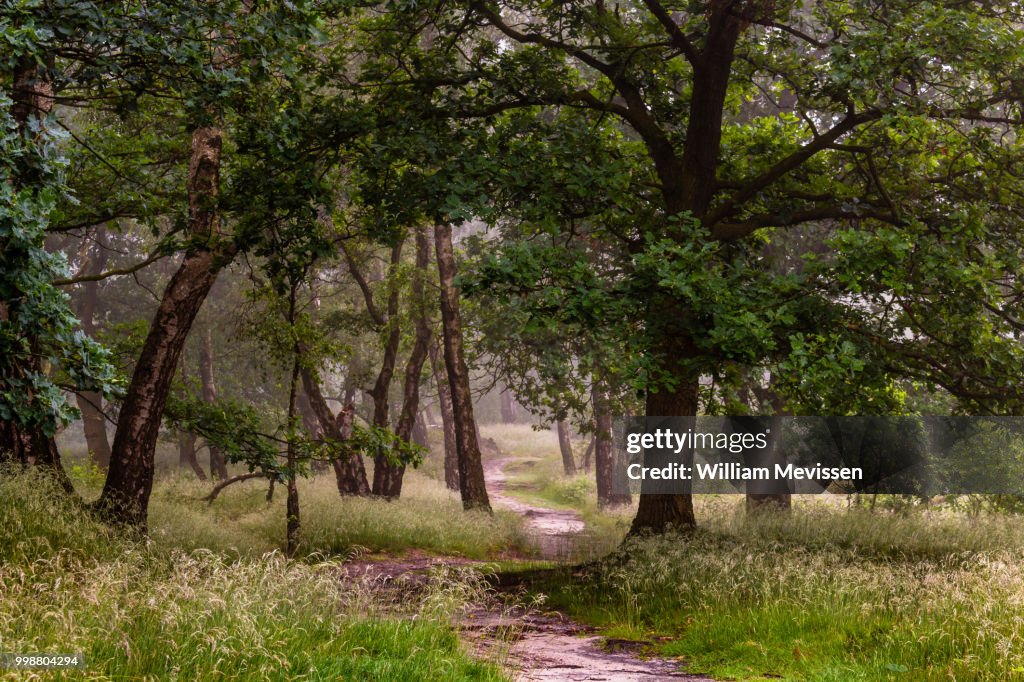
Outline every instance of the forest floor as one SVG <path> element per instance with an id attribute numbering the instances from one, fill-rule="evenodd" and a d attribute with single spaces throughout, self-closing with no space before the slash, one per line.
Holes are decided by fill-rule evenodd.
<path id="1" fill-rule="evenodd" d="M 465 614 L 454 625 L 477 656 L 489 660 L 498 660 L 517 682 L 567 681 L 652 682 L 659 680 L 690 680 L 694 682 L 713 682 L 708 678 L 680 672 L 678 661 L 646 655 L 647 646 L 640 642 L 602 637 L 593 627 L 574 622 L 562 613 L 543 608 L 543 604 L 522 604 L 513 599 L 496 599 Z M 502 455 L 485 460 L 485 476 L 492 505 L 524 516 L 528 543 L 536 550 L 533 559 L 562 564 L 575 554 L 573 544 L 584 530 L 584 521 L 576 511 L 554 509 L 528 503 L 512 495 L 510 489 L 518 485 L 510 482 L 504 468 L 517 458 Z M 360 560 L 347 564 L 349 576 L 407 588 L 427 583 L 430 570 L 481 564 L 463 558 L 430 556 L 421 551 L 394 557 Z"/>

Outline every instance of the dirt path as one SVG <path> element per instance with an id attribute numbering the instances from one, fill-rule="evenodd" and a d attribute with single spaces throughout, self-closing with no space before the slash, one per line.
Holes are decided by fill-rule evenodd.
<path id="1" fill-rule="evenodd" d="M 513 461 L 513 458 L 503 457 L 487 460 L 484 464 L 484 470 L 489 496 L 494 506 L 515 512 L 525 517 L 527 531 L 541 558 L 555 560 L 565 559 L 571 554 L 573 542 L 576 536 L 584 530 L 585 525 L 578 513 L 574 511 L 565 511 L 533 506 L 508 495 L 508 478 L 504 470 L 505 466 Z"/>
<path id="2" fill-rule="evenodd" d="M 460 627 L 480 648 L 493 650 L 495 641 L 505 643 L 505 664 L 514 671 L 516 682 L 586 682 L 599 680 L 609 682 L 652 682 L 658 680 L 690 680 L 694 682 L 714 682 L 710 679 L 679 672 L 677 663 L 663 659 L 639 657 L 645 647 L 642 643 L 606 639 L 593 633 L 593 629 L 568 620 L 561 614 L 537 614 L 518 608 L 506 613 L 484 612 L 464 621 Z M 574 540 L 586 527 L 578 513 L 535 506 L 510 496 L 508 478 L 503 468 L 514 459 L 503 457 L 485 461 L 485 477 L 492 505 L 522 514 L 526 519 L 527 533 L 543 559 L 560 560 L 572 555 Z"/>
<path id="3" fill-rule="evenodd" d="M 622 640 L 610 640 L 595 633 L 594 629 L 571 621 L 559 613 L 543 613 L 521 607 L 504 608 L 496 604 L 463 615 L 455 625 L 480 657 L 498 661 L 508 669 L 516 682 L 646 682 L 684 680 L 695 682 L 715 682 L 709 678 L 678 672 L 679 663 L 661 658 L 643 657 L 646 644 Z M 541 558 L 558 561 L 571 557 L 574 539 L 584 530 L 584 523 L 576 512 L 550 509 L 523 502 L 509 495 L 509 480 L 503 468 L 514 459 L 503 457 L 485 461 L 485 477 L 492 504 L 525 516 L 527 531 Z M 346 578 L 353 580 L 367 580 L 381 587 L 393 587 L 399 600 L 404 589 L 416 589 L 425 585 L 431 569 L 438 566 L 461 566 L 476 563 L 462 558 L 438 557 L 412 551 L 395 558 L 355 560 L 346 565 Z"/>

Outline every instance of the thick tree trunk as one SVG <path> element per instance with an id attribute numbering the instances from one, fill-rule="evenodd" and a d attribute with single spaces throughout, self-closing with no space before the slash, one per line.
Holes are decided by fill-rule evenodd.
<path id="1" fill-rule="evenodd" d="M 204 126 L 193 133 L 188 185 L 191 233 L 196 242 L 186 253 L 179 267 L 166 288 L 138 360 L 122 406 L 114 439 L 110 469 L 97 508 L 108 520 L 145 530 L 149 499 L 153 482 L 155 449 L 162 416 L 174 372 L 190 329 L 221 268 L 229 262 L 234 250 L 218 248 L 209 242 L 219 236 L 219 214 L 216 206 L 222 140 L 220 129 Z"/>
<path id="2" fill-rule="evenodd" d="M 446 488 L 457 491 L 460 489 L 459 480 L 458 453 L 457 449 L 455 424 L 450 390 L 445 369 L 435 340 L 431 342 L 429 350 L 432 371 L 438 392 L 444 443 L 444 467 Z"/>
<path id="3" fill-rule="evenodd" d="M 39 64 L 33 55 L 26 55 L 18 58 L 13 75 L 12 100 L 12 116 L 22 134 L 36 136 L 31 127 L 31 121 L 42 121 L 53 108 L 53 88 L 47 68 Z M 53 472 L 58 483 L 69 493 L 74 492 L 71 482 L 63 468 L 54 438 L 45 434 L 41 427 L 23 427 L 13 422 L 0 422 L 0 461 L 9 460 L 26 464 L 32 464 Z M 17 303 L 0 300 L 0 320 L 9 319 L 11 307 Z M 25 369 L 31 374 L 41 370 L 40 360 L 34 357 Z M 52 57 L 48 63 L 52 67 Z"/>
<path id="4" fill-rule="evenodd" d="M 332 414 L 323 395 L 318 382 L 312 371 L 304 367 L 300 371 L 304 390 L 315 413 L 323 435 L 332 440 L 343 442 L 350 439 L 354 409 L 351 403 L 346 403 L 337 417 Z M 370 489 L 362 459 L 354 453 L 346 457 L 333 459 L 332 463 L 336 476 L 338 490 L 341 495 L 369 496 Z"/>
<path id="5" fill-rule="evenodd" d="M 208 404 L 213 404 L 217 398 L 214 370 L 214 353 L 211 329 L 207 326 L 203 331 L 200 345 L 199 364 L 203 400 Z M 211 475 L 218 480 L 224 481 L 229 477 L 225 457 L 219 448 L 208 444 Z"/>
<path id="6" fill-rule="evenodd" d="M 403 391 L 403 403 L 396 430 L 396 436 L 404 442 L 411 439 L 415 422 L 419 413 L 419 391 L 423 367 L 428 351 L 430 332 L 426 315 L 426 303 L 424 299 L 424 282 L 429 265 L 429 239 L 425 228 L 419 226 L 416 230 L 416 268 L 411 285 L 411 299 L 415 329 L 414 342 L 406 368 Z M 375 469 L 373 493 L 389 499 L 397 499 L 400 495 L 406 466 L 383 458 L 377 458 Z"/>
<path id="7" fill-rule="evenodd" d="M 571 440 L 570 429 L 568 423 L 564 420 L 558 420 L 556 423 L 556 428 L 561 456 L 563 465 L 563 472 L 565 476 L 573 476 L 577 473 Z"/>
<path id="8" fill-rule="evenodd" d="M 616 493 L 616 475 L 625 473 L 616 471 L 616 462 L 613 453 L 612 430 L 612 416 L 607 395 L 601 381 L 595 377 L 592 382 L 591 390 L 595 424 L 594 444 L 595 454 L 595 466 L 598 503 L 599 507 L 604 508 L 631 503 L 631 496 L 625 486 L 624 474 L 619 480 L 620 488 Z"/>
<path id="9" fill-rule="evenodd" d="M 82 418 L 83 431 L 91 461 L 105 471 L 109 466 L 111 449 L 106 429 L 106 418 L 102 411 L 102 395 L 94 391 L 83 391 L 76 394 L 77 402 Z M 75 296 L 77 313 L 81 321 L 82 331 L 87 335 L 94 338 L 96 334 L 95 318 L 98 306 L 99 281 L 86 281 L 81 284 Z M 104 226 L 97 226 L 95 233 L 95 243 L 84 250 L 83 259 L 84 263 L 80 271 L 83 275 L 94 275 L 102 272 L 107 260 L 107 253 L 103 247 L 104 239 Z"/>
<path id="10" fill-rule="evenodd" d="M 641 485 L 638 509 L 628 534 L 633 535 L 651 532 L 662 533 L 670 529 L 681 530 L 692 529 L 696 525 L 691 495 L 644 492 L 649 485 L 645 480 Z M 663 390 L 656 393 L 652 392 L 647 395 L 645 412 L 648 417 L 663 416 L 697 416 L 699 382 L 694 378 L 688 380 L 686 372 L 678 371 L 673 373 L 680 378 L 674 390 Z M 693 448 L 683 453 L 683 465 L 692 466 Z M 653 461 L 649 455 L 645 457 L 644 466 L 660 466 L 661 462 Z"/>
<path id="11" fill-rule="evenodd" d="M 435 227 L 435 235 L 440 287 L 445 362 L 451 395 L 458 456 L 460 491 L 464 508 L 490 510 L 474 417 L 468 368 L 465 362 L 458 295 L 454 285 L 455 265 L 450 224 L 438 222 Z"/>

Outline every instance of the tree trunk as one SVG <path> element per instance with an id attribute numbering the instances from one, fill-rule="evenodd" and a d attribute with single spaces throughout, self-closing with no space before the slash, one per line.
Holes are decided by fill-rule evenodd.
<path id="1" fill-rule="evenodd" d="M 421 410 L 414 422 L 411 437 L 413 443 L 425 449 L 429 449 L 429 438 L 426 426 L 427 420 L 425 413 Z"/>
<path id="2" fill-rule="evenodd" d="M 583 472 L 589 474 L 592 469 L 592 459 L 595 447 L 596 437 L 592 436 L 589 440 L 587 447 L 584 452 L 581 464 L 581 468 Z"/>
<path id="3" fill-rule="evenodd" d="M 430 345 L 429 352 L 434 379 L 438 392 L 444 442 L 444 467 L 446 487 L 457 492 L 460 488 L 459 481 L 458 453 L 456 442 L 456 434 L 451 395 L 445 370 L 435 339 Z"/>
<path id="4" fill-rule="evenodd" d="M 507 388 L 500 393 L 500 407 L 502 422 L 508 424 L 515 423 L 517 418 L 517 408 L 515 399 L 510 389 Z"/>
<path id="5" fill-rule="evenodd" d="M 214 371 L 214 353 L 212 335 L 212 331 L 208 325 L 203 331 L 200 347 L 199 364 L 203 399 L 205 403 L 212 404 L 216 401 L 217 395 Z M 218 447 L 208 444 L 211 475 L 218 480 L 225 481 L 229 477 L 224 455 Z"/>
<path id="6" fill-rule="evenodd" d="M 302 367 L 300 371 L 304 390 L 315 413 L 324 436 L 339 442 L 347 441 L 351 434 L 353 414 L 354 409 L 351 403 L 346 403 L 337 417 L 332 414 L 324 398 L 317 379 L 310 369 Z M 370 489 L 362 459 L 353 452 L 346 457 L 332 460 L 339 492 L 343 496 L 348 495 L 369 496 Z"/>
<path id="7" fill-rule="evenodd" d="M 53 106 L 53 88 L 48 69 L 38 63 L 33 55 L 23 55 L 17 59 L 12 84 L 12 116 L 22 134 L 35 137 L 36 133 L 31 129 L 32 121 L 42 122 Z M 0 462 L 8 459 L 25 464 L 33 464 L 53 472 L 55 478 L 64 490 L 70 493 L 74 492 L 73 486 L 62 466 L 59 452 L 53 437 L 46 435 L 41 426 L 22 426 L 13 422 L 0 422 Z M 0 300 L 0 320 L 9 319 L 11 304 L 4 300 Z M 41 369 L 39 357 L 34 357 L 28 362 L 27 373 L 35 373 Z M 48 61 L 48 66 L 53 66 L 52 56 Z"/>
<path id="8" fill-rule="evenodd" d="M 411 297 L 415 329 L 414 342 L 406 368 L 403 391 L 403 403 L 396 430 L 396 436 L 404 442 L 411 439 L 415 422 L 419 413 L 419 391 L 423 367 L 427 356 L 430 334 L 426 313 L 426 302 L 424 298 L 424 282 L 429 265 L 430 244 L 426 229 L 418 226 L 415 235 L 417 252 L 416 259 L 416 268 L 411 285 Z M 378 458 L 375 468 L 373 493 L 389 499 L 397 499 L 400 495 L 406 466 L 384 458 Z"/>
<path id="9" fill-rule="evenodd" d="M 395 367 L 401 338 L 398 320 L 399 290 L 397 286 L 393 286 L 388 299 L 385 323 L 389 329 L 384 348 L 384 354 L 376 382 L 370 392 L 374 406 L 372 424 L 382 428 L 390 428 L 389 413 L 389 390 Z M 387 457 L 377 456 L 375 462 L 372 490 L 373 495 L 386 496 L 392 477 Z M 392 248 L 389 274 L 389 278 L 395 273 L 400 264 L 403 240 L 399 240 Z"/>
<path id="10" fill-rule="evenodd" d="M 646 480 L 641 483 L 641 490 L 638 509 L 628 534 L 635 535 L 651 532 L 664 533 L 670 529 L 683 530 L 693 529 L 696 525 L 691 494 L 671 494 L 646 492 L 645 488 L 654 487 Z M 663 416 L 697 416 L 699 382 L 695 379 L 686 379 L 687 374 L 680 372 L 674 375 L 680 378 L 674 390 L 664 390 L 647 394 L 645 412 L 648 417 Z M 667 459 L 663 462 L 657 457 L 652 457 L 649 450 L 645 455 L 644 466 L 662 466 L 669 463 Z M 682 453 L 684 465 L 692 467 L 694 451 L 690 448 Z"/>
<path id="11" fill-rule="evenodd" d="M 293 558 L 297 555 L 301 536 L 301 523 L 297 477 L 298 457 L 295 438 L 296 434 L 297 400 L 300 372 L 301 348 L 297 340 L 293 349 L 294 357 L 289 386 L 288 425 L 288 440 L 286 452 L 287 464 L 286 531 L 286 557 Z M 294 281 L 290 293 L 288 322 L 294 331 L 295 322 L 296 294 Z"/>
<path id="12" fill-rule="evenodd" d="M 297 405 L 304 429 L 310 439 L 315 441 L 320 439 L 322 434 L 315 412 L 312 407 L 308 396 L 303 389 L 297 396 Z M 325 473 L 329 470 L 329 465 L 326 461 L 320 460 L 314 460 L 311 464 L 311 468 L 314 473 L 319 474 Z"/>
<path id="13" fill-rule="evenodd" d="M 111 450 L 106 429 L 106 418 L 102 411 L 102 395 L 94 391 L 83 391 L 76 394 L 77 402 L 82 418 L 83 431 L 91 461 L 105 471 L 109 466 Z M 95 316 L 98 306 L 99 281 L 87 281 L 80 284 L 76 293 L 77 313 L 81 321 L 82 330 L 86 335 L 95 338 L 96 332 Z M 97 226 L 95 234 L 95 244 L 84 250 L 83 257 L 84 262 L 80 271 L 84 275 L 92 275 L 102 273 L 107 260 L 107 253 L 103 247 L 104 235 L 104 226 Z"/>
<path id="14" fill-rule="evenodd" d="M 568 423 L 564 420 L 557 420 L 556 427 L 559 445 L 563 466 L 563 472 L 565 476 L 575 476 L 577 472 L 572 447 L 570 429 Z"/>
<path id="15" fill-rule="evenodd" d="M 612 416 L 607 395 L 601 381 L 595 377 L 592 382 L 591 390 L 595 424 L 594 444 L 595 452 L 595 466 L 598 504 L 601 509 L 631 503 L 631 496 L 626 488 L 624 472 L 616 472 L 616 459 L 613 455 L 612 428 Z M 620 492 L 616 493 L 616 474 L 620 474 Z"/>
<path id="16" fill-rule="evenodd" d="M 195 473 L 200 481 L 207 481 L 207 475 L 201 466 L 198 461 L 196 450 L 196 442 L 197 438 L 194 434 L 184 431 L 178 432 L 179 467 L 189 466 Z"/>
<path id="17" fill-rule="evenodd" d="M 103 491 L 97 503 L 98 510 L 110 521 L 133 526 L 145 531 L 149 499 L 153 482 L 155 449 L 162 416 L 174 372 L 192 324 L 220 269 L 230 261 L 234 248 L 219 248 L 210 242 L 219 236 L 219 214 L 216 206 L 222 140 L 220 129 L 204 126 L 193 133 L 188 185 L 190 232 L 195 240 L 165 290 L 137 363 L 123 403 L 113 444 L 111 464 Z"/>
<path id="18" fill-rule="evenodd" d="M 452 242 L 451 225 L 439 221 L 435 226 L 435 235 L 440 287 L 441 310 L 444 342 L 444 355 L 451 395 L 457 445 L 460 491 L 464 508 L 490 510 L 473 411 L 469 372 L 465 361 L 458 296 L 454 286 L 455 264 Z"/>

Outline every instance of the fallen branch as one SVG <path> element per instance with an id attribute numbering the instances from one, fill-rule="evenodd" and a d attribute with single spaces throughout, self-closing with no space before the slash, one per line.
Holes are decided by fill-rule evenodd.
<path id="1" fill-rule="evenodd" d="M 237 475 L 227 479 L 217 484 L 207 496 L 202 499 L 210 504 L 212 504 L 221 491 L 230 485 L 239 482 L 255 478 L 265 477 L 264 472 L 253 472 L 245 474 Z"/>

